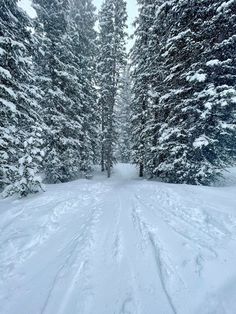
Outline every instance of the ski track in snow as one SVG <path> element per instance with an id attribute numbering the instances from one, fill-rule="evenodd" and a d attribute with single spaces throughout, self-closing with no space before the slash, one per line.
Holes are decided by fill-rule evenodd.
<path id="1" fill-rule="evenodd" d="M 48 192 L 20 200 L 0 200 L 0 314 L 168 314 L 221 314 L 225 313 L 235 314 L 236 272 L 236 201 L 235 197 L 236 185 L 236 171 L 232 170 L 229 185 L 226 181 L 222 187 L 199 187 L 166 184 L 138 179 L 135 168 L 129 165 L 117 165 L 112 179 L 108 180 L 97 174 L 93 180 L 82 180 L 60 185 L 48 186 Z"/>

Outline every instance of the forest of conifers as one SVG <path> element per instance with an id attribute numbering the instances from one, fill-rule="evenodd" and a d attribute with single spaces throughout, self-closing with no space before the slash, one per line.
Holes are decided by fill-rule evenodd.
<path id="1" fill-rule="evenodd" d="M 126 52 L 127 30 L 126 0 L 105 0 L 97 17 L 92 0 L 33 0 L 33 7 L 38 15 L 33 20 L 19 7 L 17 0 L 1 0 L 0 21 L 0 188 L 5 196 L 16 194 L 24 196 L 44 189 L 42 183 L 58 183 L 91 176 L 94 165 L 101 165 L 101 170 L 111 177 L 113 164 L 118 160 L 122 162 L 133 162 L 140 168 L 140 175 L 149 178 L 159 178 L 165 182 L 210 185 L 219 178 L 223 170 L 235 163 L 236 155 L 236 2 L 232 0 L 138 0 L 139 13 L 135 21 L 134 44 L 130 52 Z"/>

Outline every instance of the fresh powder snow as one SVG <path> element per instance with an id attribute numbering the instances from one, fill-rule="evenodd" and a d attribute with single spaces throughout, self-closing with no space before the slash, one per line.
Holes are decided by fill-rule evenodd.
<path id="1" fill-rule="evenodd" d="M 109 181 L 98 172 L 92 180 L 80 180 L 68 183 L 47 186 L 47 192 L 21 199 L 10 198 L 0 200 L 0 314 L 112 314 L 130 313 L 135 314 L 184 314 L 235 313 L 236 305 L 236 197 L 236 169 L 231 169 L 220 186 L 210 187 L 167 184 L 159 182 L 139 179 L 135 167 L 127 164 L 120 164 L 115 167 L 113 176 Z"/>

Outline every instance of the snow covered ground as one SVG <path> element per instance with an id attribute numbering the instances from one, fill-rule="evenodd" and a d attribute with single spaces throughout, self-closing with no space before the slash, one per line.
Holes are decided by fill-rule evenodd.
<path id="1" fill-rule="evenodd" d="M 49 186 L 46 193 L 19 200 L 0 200 L 0 314 L 167 314 L 171 313 L 190 314 L 236 314 L 236 168 L 227 175 L 227 180 L 220 187 L 202 187 L 166 184 L 137 179 L 136 169 L 129 165 L 118 165 L 111 181 L 98 174 L 93 180 L 80 180 L 71 183 Z"/>

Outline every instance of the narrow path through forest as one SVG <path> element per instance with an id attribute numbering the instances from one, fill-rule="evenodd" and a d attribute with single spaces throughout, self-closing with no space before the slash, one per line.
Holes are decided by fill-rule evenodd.
<path id="1" fill-rule="evenodd" d="M 166 184 L 138 179 L 135 167 L 128 165 L 118 165 L 115 169 L 113 177 L 109 180 L 98 174 L 93 180 L 80 180 L 71 183 L 49 186 L 47 192 L 21 200 L 0 200 L 0 314 L 7 314 L 129 314 L 153 314 L 230 313 L 230 308 L 236 308 L 235 300 L 236 286 L 236 202 L 235 197 L 236 185 L 233 181 L 226 187 L 200 187 Z"/>

